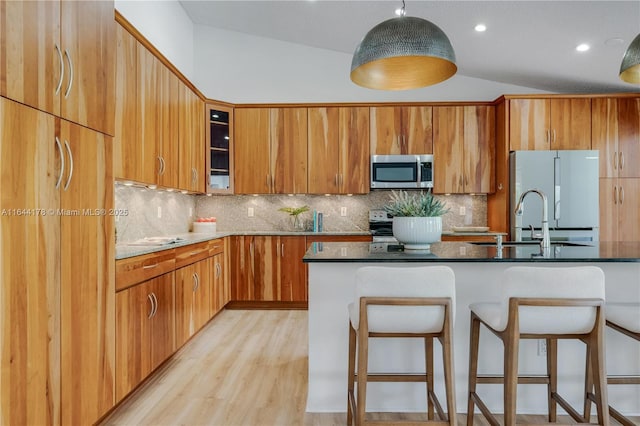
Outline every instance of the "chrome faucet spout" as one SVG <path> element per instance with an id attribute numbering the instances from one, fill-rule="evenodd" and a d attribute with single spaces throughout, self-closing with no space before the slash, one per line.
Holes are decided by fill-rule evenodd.
<path id="1" fill-rule="evenodd" d="M 540 244 L 542 248 L 546 248 L 550 247 L 550 240 L 548 220 L 548 201 L 546 195 L 541 190 L 537 189 L 531 189 L 522 193 L 513 213 L 518 216 L 523 214 L 523 202 L 525 197 L 530 193 L 536 193 L 541 197 L 542 201 L 542 230 L 543 236 L 542 240 Z"/>

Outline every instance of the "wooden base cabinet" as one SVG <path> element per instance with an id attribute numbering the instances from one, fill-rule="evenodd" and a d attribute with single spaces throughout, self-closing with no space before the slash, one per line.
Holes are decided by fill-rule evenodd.
<path id="1" fill-rule="evenodd" d="M 120 401 L 175 351 L 174 314 L 175 309 L 174 288 L 174 271 L 116 293 L 116 325 L 117 333 L 116 356 L 116 401 Z"/>
<path id="2" fill-rule="evenodd" d="M 209 262 L 208 258 L 176 270 L 176 313 L 175 317 L 176 331 L 176 344 L 179 348 L 204 325 L 209 319 L 210 294 L 209 271 Z"/>
<path id="3" fill-rule="evenodd" d="M 3 424 L 92 424 L 113 406 L 115 353 L 114 223 L 108 211 L 113 208 L 113 182 L 110 138 L 96 132 L 0 97 L 0 155 L 3 159 L 0 169 L 0 206 L 2 214 L 0 309 L 3 349 L 0 354 L 3 379 L 0 383 L 0 416 Z"/>
<path id="4" fill-rule="evenodd" d="M 640 212 L 640 178 L 600 178 L 600 241 L 636 241 L 640 240 L 640 223 L 638 219 L 638 212 Z"/>
<path id="5" fill-rule="evenodd" d="M 231 301 L 270 302 L 303 302 L 307 301 L 306 278 L 306 270 L 300 260 L 303 256 L 306 249 L 304 236 L 238 236 L 232 237 L 231 258 L 232 287 Z"/>

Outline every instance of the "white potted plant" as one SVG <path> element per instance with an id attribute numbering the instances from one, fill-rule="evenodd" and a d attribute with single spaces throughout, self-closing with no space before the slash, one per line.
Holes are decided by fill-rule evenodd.
<path id="1" fill-rule="evenodd" d="M 442 227 L 442 220 L 441 216 L 450 211 L 442 201 L 434 197 L 430 191 L 409 193 L 405 191 L 392 191 L 389 204 L 385 205 L 385 209 L 393 218 L 393 236 L 404 245 L 405 250 L 426 250 L 430 248 L 431 243 L 441 241 Z"/>

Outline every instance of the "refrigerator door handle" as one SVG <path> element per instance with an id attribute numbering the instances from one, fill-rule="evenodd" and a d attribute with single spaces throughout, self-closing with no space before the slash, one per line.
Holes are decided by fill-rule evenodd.
<path id="1" fill-rule="evenodd" d="M 560 197 L 561 184 L 560 161 L 560 157 L 555 157 L 554 160 L 554 220 L 560 220 L 560 205 L 561 195 Z"/>

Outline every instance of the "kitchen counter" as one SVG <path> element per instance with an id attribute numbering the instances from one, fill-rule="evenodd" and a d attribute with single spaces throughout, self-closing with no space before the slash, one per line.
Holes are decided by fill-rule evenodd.
<path id="1" fill-rule="evenodd" d="M 553 246 L 542 254 L 538 243 L 511 247 L 506 246 L 499 252 L 495 245 L 479 245 L 471 243 L 457 242 L 440 242 L 432 244 L 430 251 L 401 251 L 401 246 L 383 243 L 313 243 L 302 260 L 306 263 L 328 262 L 346 263 L 362 262 L 366 263 L 422 262 L 640 262 L 640 242 L 597 242 L 582 246 Z"/>
<path id="2" fill-rule="evenodd" d="M 167 244 L 150 244 L 148 245 L 124 243 L 116 244 L 116 260 L 124 259 L 136 256 L 163 251 L 183 246 L 230 236 L 244 236 L 248 235 L 265 236 L 366 236 L 371 235 L 369 231 L 349 231 L 343 232 L 339 231 L 317 232 L 274 231 L 247 231 L 245 232 L 237 231 L 231 232 L 219 232 L 210 234 L 204 233 L 187 233 L 170 236 L 180 240 Z"/>
<path id="3" fill-rule="evenodd" d="M 311 245 L 303 259 L 308 265 L 308 325 L 309 339 L 307 412 L 344 412 L 346 407 L 348 336 L 348 318 L 347 305 L 354 300 L 356 271 L 362 266 L 381 266 L 407 268 L 437 264 L 451 267 L 455 273 L 456 291 L 453 346 L 457 412 L 464 412 L 467 404 L 470 303 L 499 300 L 501 293 L 501 278 L 505 269 L 512 266 L 568 267 L 588 264 L 600 267 L 605 272 L 606 300 L 612 302 L 640 302 L 640 242 L 620 243 L 599 242 L 590 247 L 553 247 L 546 257 L 539 257 L 539 246 L 505 247 L 499 257 L 495 247 L 456 242 L 434 243 L 430 252 L 415 253 L 387 251 L 382 243 L 324 243 Z M 424 374 L 424 342 L 414 339 L 372 339 L 369 344 L 369 371 L 385 372 L 396 371 Z M 426 397 L 423 383 L 374 383 L 367 392 L 367 408 L 371 411 L 385 412 L 424 411 Z M 561 344 L 558 351 L 558 365 L 562 366 L 558 379 L 564 397 L 575 407 L 582 406 L 585 353 L 583 344 Z M 606 349 L 606 364 L 608 374 L 640 374 L 640 346 L 615 331 L 606 330 Z M 482 374 L 502 373 L 503 366 L 500 340 L 488 338 L 481 343 L 479 370 Z M 610 398 L 624 414 L 637 415 L 640 411 L 640 388 L 618 386 L 608 388 Z M 528 387 L 518 394 L 518 412 L 544 415 L 548 407 L 544 387 Z M 544 354 L 539 353 L 536 340 L 522 340 L 520 347 L 520 365 L 527 374 L 543 374 L 546 369 Z M 490 385 L 482 385 L 485 404 L 494 412 L 501 412 L 503 404 L 501 392 L 491 392 Z M 441 358 L 435 357 L 435 391 L 443 395 Z M 436 354 L 440 351 L 436 343 Z"/>

